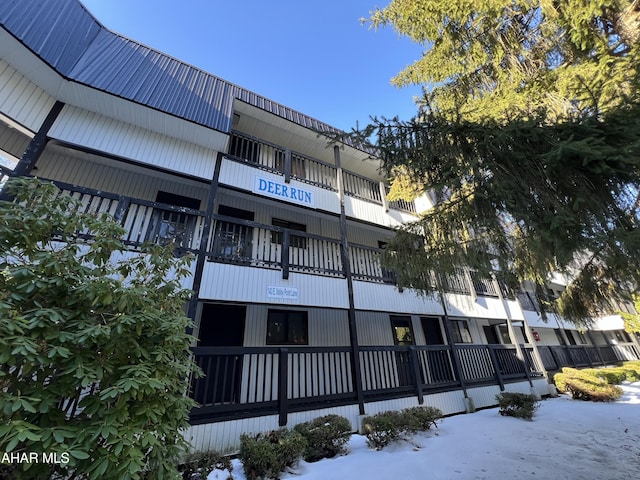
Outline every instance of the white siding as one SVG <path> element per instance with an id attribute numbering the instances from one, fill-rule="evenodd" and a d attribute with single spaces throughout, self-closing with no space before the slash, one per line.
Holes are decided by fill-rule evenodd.
<path id="1" fill-rule="evenodd" d="M 358 336 L 358 344 L 365 346 L 394 345 L 389 313 L 377 312 L 356 311 L 356 321 Z"/>
<path id="2" fill-rule="evenodd" d="M 220 184 L 232 186 L 251 192 L 254 185 L 254 180 L 256 175 L 280 183 L 284 183 L 284 177 L 252 167 L 248 165 L 229 160 L 225 158 L 222 163 L 219 180 Z M 314 192 L 315 198 L 315 209 L 336 213 L 340 212 L 339 198 L 337 192 L 333 192 L 325 189 L 320 188 L 291 179 L 290 184 L 292 187 Z"/>
<path id="3" fill-rule="evenodd" d="M 471 296 L 454 294 L 445 294 L 447 305 L 448 314 L 452 316 L 497 319 L 507 319 L 507 314 L 505 308 L 501 300 L 496 298 L 478 297 L 474 300 Z"/>
<path id="4" fill-rule="evenodd" d="M 335 308 L 348 308 L 348 301 L 346 281 L 342 279 L 291 272 L 288 280 L 283 280 L 281 271 L 268 269 L 246 267 L 210 262 L 206 262 L 204 269 L 201 288 L 199 294 L 200 299 L 221 299 L 246 303 L 264 303 L 268 301 L 273 304 L 317 306 Z M 298 288 L 298 300 L 267 298 L 267 286 L 282 286 Z"/>
<path id="5" fill-rule="evenodd" d="M 396 227 L 416 219 L 416 217 L 408 213 L 390 209 L 386 213 L 382 205 L 345 195 L 345 213 L 347 217 L 354 218 L 362 220 L 387 227 Z"/>
<path id="6" fill-rule="evenodd" d="M 170 178 L 165 175 L 150 176 L 155 173 L 149 170 L 149 175 L 126 169 L 72 157 L 64 154 L 47 150 L 38 161 L 37 175 L 42 178 L 51 179 L 117 194 L 155 202 L 157 191 L 165 191 L 202 200 L 199 208 L 203 209 L 209 188 L 203 184 L 183 179 Z"/>
<path id="7" fill-rule="evenodd" d="M 52 137 L 73 144 L 86 147 L 168 170 L 208 179 L 212 178 L 217 152 L 179 140 L 74 107 L 66 106 L 48 134 Z"/>
<path id="8" fill-rule="evenodd" d="M 444 312 L 441 306 L 434 298 L 426 296 L 419 296 L 414 290 L 405 289 L 401 294 L 395 286 L 390 285 L 359 281 L 354 281 L 353 284 L 355 308 L 361 310 L 370 310 L 391 311 L 399 313 L 433 314 L 440 315 Z"/>
<path id="9" fill-rule="evenodd" d="M 55 100 L 40 88 L 9 66 L 4 60 L 0 60 L 0 112 L 33 131 L 37 131 L 41 125 L 54 104 Z"/>
<path id="10" fill-rule="evenodd" d="M 440 409 L 444 415 L 448 415 L 465 412 L 466 409 L 463 391 L 459 390 L 457 391 L 445 392 L 441 393 L 424 395 L 424 406 L 430 406 Z M 367 403 L 365 406 L 366 415 L 372 415 L 391 410 L 399 410 L 416 406 L 420 406 L 416 397 L 407 397 L 398 399 L 375 402 Z"/>
<path id="11" fill-rule="evenodd" d="M 278 415 L 270 415 L 268 416 L 258 417 L 192 426 L 183 433 L 184 438 L 191 443 L 193 451 L 197 451 L 216 450 L 220 452 L 229 454 L 233 453 L 237 453 L 241 434 L 255 434 L 263 432 L 267 432 L 278 428 Z"/>

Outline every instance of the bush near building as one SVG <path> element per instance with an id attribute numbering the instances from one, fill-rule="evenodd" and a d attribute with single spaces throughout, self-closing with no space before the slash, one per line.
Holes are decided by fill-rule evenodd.
<path id="1" fill-rule="evenodd" d="M 327 415 L 316 419 L 312 421 L 296 425 L 293 429 L 300 434 L 306 439 L 307 445 L 303 455 L 305 461 L 310 462 L 317 461 L 323 458 L 330 458 L 335 456 L 344 451 L 344 446 L 349 440 L 352 434 L 352 426 L 348 419 L 337 415 Z"/>
<path id="2" fill-rule="evenodd" d="M 524 419 L 531 420 L 535 412 L 539 406 L 539 402 L 535 395 L 531 394 L 516 393 L 510 392 L 504 392 L 496 396 L 496 399 L 500 408 L 499 413 L 504 416 L 511 416 Z"/>
<path id="3" fill-rule="evenodd" d="M 265 434 L 251 435 L 242 434 L 240 441 L 239 457 L 243 464 L 243 469 L 248 480 L 255 480 L 259 478 L 279 478 L 280 474 L 288 467 L 295 465 L 302 456 L 307 446 L 307 441 L 300 433 L 286 428 L 282 428 Z"/>
<path id="4" fill-rule="evenodd" d="M 601 377 L 587 371 L 583 371 L 568 367 L 564 367 L 561 373 L 555 374 L 554 379 L 555 384 L 558 390 L 562 392 L 570 393 L 574 399 L 597 401 L 614 401 L 621 397 L 623 393 L 622 389 L 614 385 L 608 383 Z"/>
<path id="5" fill-rule="evenodd" d="M 179 282 L 188 272 L 189 257 L 175 258 L 169 248 L 150 246 L 133 255 L 120 239 L 125 230 L 105 214 L 92 214 L 68 195 L 62 195 L 55 185 L 31 179 L 13 179 L 4 187 L 15 196 L 15 202 L 0 201 L 0 452 L 32 452 L 66 458 L 68 463 L 22 463 L 1 467 L 14 479 L 50 478 L 115 480 L 174 479 L 178 474 L 175 466 L 188 445 L 180 432 L 188 426 L 188 415 L 195 403 L 186 396 L 190 374 L 197 370 L 189 350 L 192 337 L 186 333 L 192 323 L 184 314 L 184 305 L 191 295 Z"/>
<path id="6" fill-rule="evenodd" d="M 428 430 L 433 426 L 437 426 L 436 421 L 442 418 L 443 414 L 439 409 L 432 407 L 414 407 L 399 411 L 388 411 L 364 418 L 362 422 L 362 430 L 367 439 L 368 446 L 377 450 L 380 450 L 391 443 L 405 437 L 410 434 Z"/>

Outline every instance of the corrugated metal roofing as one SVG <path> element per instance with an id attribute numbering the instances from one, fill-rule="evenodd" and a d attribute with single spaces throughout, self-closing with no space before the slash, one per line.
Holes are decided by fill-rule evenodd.
<path id="1" fill-rule="evenodd" d="M 204 71 L 106 29 L 90 14 L 78 0 L 3 0 L 0 4 L 0 24 L 15 37 L 66 78 L 223 132 L 229 132 L 231 128 L 234 97 L 300 125 L 320 131 L 336 131 L 333 127 L 226 81 Z"/>

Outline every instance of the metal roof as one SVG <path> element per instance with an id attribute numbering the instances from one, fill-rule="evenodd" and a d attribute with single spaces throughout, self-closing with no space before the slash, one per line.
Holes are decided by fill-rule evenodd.
<path id="1" fill-rule="evenodd" d="M 222 132 L 229 132 L 232 124 L 233 102 L 236 98 L 305 127 L 324 132 L 338 131 L 329 125 L 247 90 L 170 56 L 110 31 L 97 21 L 78 0 L 3 0 L 0 4 L 0 25 L 65 78 Z"/>

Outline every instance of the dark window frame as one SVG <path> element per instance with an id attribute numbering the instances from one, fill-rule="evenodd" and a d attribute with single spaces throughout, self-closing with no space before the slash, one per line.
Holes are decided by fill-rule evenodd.
<path id="1" fill-rule="evenodd" d="M 458 319 L 451 319 L 450 322 L 452 339 L 454 343 L 473 343 L 473 338 L 470 331 L 468 323 L 466 320 Z M 465 339 L 465 333 L 468 338 L 468 340 Z"/>
<path id="2" fill-rule="evenodd" d="M 272 220 L 272 225 L 276 227 L 288 229 L 306 233 L 306 225 L 273 217 Z M 307 249 L 307 239 L 308 238 L 291 234 L 290 237 L 290 246 L 296 248 Z M 283 241 L 283 233 L 278 231 L 272 231 L 271 236 L 271 243 L 279 244 L 282 245 Z"/>
<path id="3" fill-rule="evenodd" d="M 413 330 L 413 326 L 411 316 L 401 315 L 390 315 L 390 320 L 394 343 L 394 345 L 399 345 L 403 346 L 408 345 L 415 345 L 415 335 Z M 406 329 L 406 331 L 409 335 L 409 339 L 401 339 L 398 335 L 399 329 Z"/>
<path id="4" fill-rule="evenodd" d="M 301 310 L 269 309 L 267 315 L 266 345 L 309 345 L 308 316 L 308 311 Z M 284 336 L 281 334 L 277 335 L 271 333 L 276 327 L 275 323 L 279 321 L 284 324 L 282 328 Z M 299 320 L 295 317 L 299 317 L 301 328 L 295 329 L 291 322 Z M 295 339 L 295 334 L 301 335 L 299 339 Z"/>

